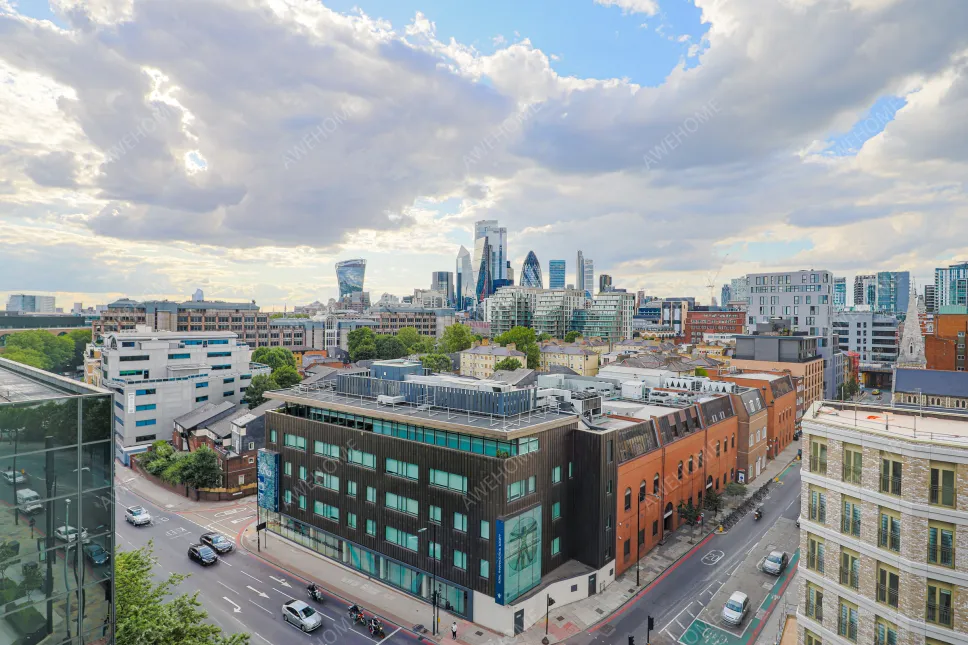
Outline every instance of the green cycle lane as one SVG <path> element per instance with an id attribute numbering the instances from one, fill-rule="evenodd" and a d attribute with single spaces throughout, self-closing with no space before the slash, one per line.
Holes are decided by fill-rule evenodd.
<path id="1" fill-rule="evenodd" d="M 763 626 L 770 616 L 776 604 L 796 572 L 799 555 L 799 548 L 795 553 L 784 573 L 777 580 L 763 602 L 754 614 L 741 635 L 737 635 L 696 618 L 683 633 L 678 642 L 684 645 L 749 645 L 755 642 Z"/>

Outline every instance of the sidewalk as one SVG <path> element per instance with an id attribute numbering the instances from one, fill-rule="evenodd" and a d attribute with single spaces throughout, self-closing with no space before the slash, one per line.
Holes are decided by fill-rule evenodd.
<path id="1" fill-rule="evenodd" d="M 797 590 L 799 582 L 799 574 L 795 573 L 784 593 L 778 598 L 776 608 L 765 624 L 756 641 L 755 645 L 779 645 L 788 617 L 793 617 L 795 621 L 787 628 L 793 630 L 793 641 L 796 642 L 796 626 L 795 619 L 797 608 Z"/>
<path id="2" fill-rule="evenodd" d="M 126 488 L 139 497 L 146 499 L 157 506 L 173 513 L 194 512 L 210 509 L 230 508 L 247 502 L 252 503 L 253 497 L 241 497 L 237 500 L 219 502 L 199 501 L 172 492 L 160 486 L 154 484 L 132 468 L 124 466 L 116 460 L 115 465 L 115 477 L 118 484 Z"/>

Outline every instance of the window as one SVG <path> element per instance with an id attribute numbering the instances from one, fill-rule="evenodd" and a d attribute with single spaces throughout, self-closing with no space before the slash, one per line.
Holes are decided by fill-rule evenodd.
<path id="1" fill-rule="evenodd" d="M 131 355 L 127 356 L 120 356 L 119 359 L 120 362 L 137 362 L 150 360 L 150 356 L 146 355 Z"/>
<path id="2" fill-rule="evenodd" d="M 560 553 L 560 537 L 557 537 L 552 540 L 551 549 L 551 555 L 554 556 Z"/>
<path id="3" fill-rule="evenodd" d="M 141 420 L 136 421 L 136 427 L 140 427 L 156 425 L 157 422 L 156 419 L 147 419 Z"/>
<path id="4" fill-rule="evenodd" d="M 235 379 L 234 377 L 223 378 L 223 384 L 227 384 L 234 383 Z"/>
<path id="5" fill-rule="evenodd" d="M 480 562 L 480 576 L 485 579 L 489 578 L 489 561 L 481 559 Z"/>
<path id="6" fill-rule="evenodd" d="M 898 631 L 896 625 L 878 616 L 875 625 L 875 645 L 897 645 L 898 639 Z"/>
<path id="7" fill-rule="evenodd" d="M 366 488 L 366 501 L 370 503 L 376 503 L 376 488 L 368 486 Z"/>
<path id="8" fill-rule="evenodd" d="M 394 459 L 386 458 L 386 472 L 398 476 L 413 480 L 419 480 L 419 468 L 416 464 L 412 464 Z"/>
<path id="9" fill-rule="evenodd" d="M 419 506 L 417 501 L 406 497 L 387 492 L 385 499 L 385 504 L 387 508 L 411 515 L 415 516 L 419 516 Z"/>
<path id="10" fill-rule="evenodd" d="M 653 522 L 652 529 L 652 536 L 654 537 L 658 535 L 658 520 L 654 520 Z"/>
<path id="11" fill-rule="evenodd" d="M 223 397 L 229 397 L 234 396 L 235 392 L 234 390 L 229 390 L 231 391 L 224 391 L 223 393 Z"/>
<path id="12" fill-rule="evenodd" d="M 507 488 L 507 501 L 512 501 L 520 498 L 535 492 L 535 487 L 536 481 L 534 477 L 531 477 L 526 480 L 521 480 L 508 485 Z"/>
<path id="13" fill-rule="evenodd" d="M 366 519 L 366 533 L 371 536 L 376 536 L 377 529 L 375 520 Z"/>
<path id="14" fill-rule="evenodd" d="M 454 529 L 466 533 L 467 531 L 467 516 L 461 513 L 455 512 L 454 515 Z"/>
<path id="15" fill-rule="evenodd" d="M 340 459 L 340 449 L 337 445 L 321 442 L 323 441 L 314 441 L 314 454 L 335 459 Z"/>
<path id="16" fill-rule="evenodd" d="M 842 547 L 841 553 L 840 572 L 840 583 L 845 586 L 855 589 L 859 589 L 859 566 L 860 564 L 859 553 Z"/>
<path id="17" fill-rule="evenodd" d="M 292 502 L 292 493 L 289 489 L 284 492 L 284 503 L 289 506 Z"/>
<path id="18" fill-rule="evenodd" d="M 902 462 L 898 459 L 890 458 L 882 454 L 880 474 L 880 491 L 888 494 L 901 496 Z"/>
<path id="19" fill-rule="evenodd" d="M 627 488 L 625 492 L 624 501 L 624 509 L 628 511 L 631 507 L 632 496 L 632 492 L 631 488 Z"/>
<path id="20" fill-rule="evenodd" d="M 827 469 L 827 445 L 821 441 L 815 440 L 811 440 L 810 445 L 810 472 L 826 475 Z"/>
<path id="21" fill-rule="evenodd" d="M 307 443 L 306 438 L 291 434 L 286 433 L 284 436 L 284 446 L 301 450 L 306 450 Z"/>
<path id="22" fill-rule="evenodd" d="M 838 618 L 838 634 L 843 637 L 853 642 L 857 642 L 858 620 L 859 616 L 857 606 L 842 599 L 840 601 L 840 612 Z"/>
<path id="23" fill-rule="evenodd" d="M 808 533 L 808 551 L 807 568 L 816 571 L 820 573 L 824 573 L 825 547 L 824 539 Z"/>
<path id="24" fill-rule="evenodd" d="M 299 479 L 306 481 L 307 479 L 307 468 L 303 466 L 299 466 Z"/>
<path id="25" fill-rule="evenodd" d="M 428 542 L 428 556 L 433 559 L 439 561 L 441 558 L 441 544 L 434 542 Z"/>
<path id="26" fill-rule="evenodd" d="M 559 483 L 561 480 L 561 466 L 555 466 L 552 471 L 552 483 L 555 484 Z"/>
<path id="27" fill-rule="evenodd" d="M 454 558 L 454 566 L 459 569 L 466 570 L 467 562 L 467 558 L 466 554 L 460 551 L 456 550 L 453 552 Z"/>
<path id="28" fill-rule="evenodd" d="M 683 468 L 684 466 L 682 461 L 678 462 L 677 472 L 677 476 L 679 480 L 683 480 Z"/>
<path id="29" fill-rule="evenodd" d="M 809 519 L 825 525 L 826 517 L 826 491 L 821 489 L 817 489 L 811 485 L 810 490 Z"/>
<path id="30" fill-rule="evenodd" d="M 951 508 L 955 507 L 955 486 L 956 478 L 954 464 L 939 464 L 934 461 L 931 465 L 930 478 L 930 503 L 934 505 L 945 506 Z"/>
<path id="31" fill-rule="evenodd" d="M 568 477 L 569 479 L 573 478 L 573 463 L 569 461 L 568 466 Z"/>
<path id="32" fill-rule="evenodd" d="M 324 518 L 335 522 L 339 522 L 339 509 L 335 507 L 316 500 L 314 503 L 314 513 Z"/>
<path id="33" fill-rule="evenodd" d="M 626 558 L 630 555 L 631 547 L 631 540 L 625 540 L 623 543 L 623 554 Z"/>
<path id="34" fill-rule="evenodd" d="M 347 494 L 352 497 L 356 497 L 358 488 L 357 487 L 357 481 L 347 480 Z"/>
<path id="35" fill-rule="evenodd" d="M 151 388 L 149 389 L 144 389 L 136 390 L 136 396 L 152 395 L 156 394 L 156 388 Z"/>
<path id="36" fill-rule="evenodd" d="M 954 567 L 954 558 L 955 526 L 951 524 L 933 521 L 929 521 L 928 534 L 928 555 L 927 559 L 929 563 L 936 564 L 948 567 Z"/>
<path id="37" fill-rule="evenodd" d="M 735 449 L 735 433 L 731 435 L 731 448 Z"/>
<path id="38" fill-rule="evenodd" d="M 899 574 L 897 570 L 887 565 L 879 563 L 877 571 L 877 585 L 876 596 L 877 602 L 885 604 L 897 608 L 899 595 Z"/>
<path id="39" fill-rule="evenodd" d="M 813 633 L 808 630 L 804 630 L 804 645 L 823 645 L 820 637 Z"/>
<path id="40" fill-rule="evenodd" d="M 175 353 L 171 354 L 168 354 L 168 360 L 176 360 L 189 359 L 191 355 L 188 353 Z M 121 360 L 124 360 L 123 356 Z"/>
<path id="41" fill-rule="evenodd" d="M 718 439 L 716 445 L 716 451 L 715 455 L 717 458 L 720 457 L 721 453 L 721 443 Z"/>
<path id="42" fill-rule="evenodd" d="M 229 351 L 223 352 L 208 352 L 206 356 L 210 358 L 221 357 L 229 357 L 233 354 Z"/>
<path id="43" fill-rule="evenodd" d="M 142 405 L 137 405 L 136 407 L 136 411 L 144 411 L 155 410 L 156 408 L 156 404 L 146 404 Z"/>
<path id="44" fill-rule="evenodd" d="M 340 491 L 340 481 L 338 477 L 330 474 L 319 471 L 314 472 L 315 483 L 321 486 L 324 488 L 338 492 Z M 301 472 L 305 470 L 304 466 L 299 468 Z"/>
<path id="45" fill-rule="evenodd" d="M 843 471 L 843 482 L 850 483 L 856 485 L 861 485 L 862 481 L 862 451 L 861 447 L 844 444 Z"/>
<path id="46" fill-rule="evenodd" d="M 613 461 L 613 440 L 607 440 L 607 462 L 610 463 Z"/>
<path id="47" fill-rule="evenodd" d="M 823 590 L 812 583 L 807 583 L 806 588 L 806 615 L 812 618 L 819 623 L 823 623 Z"/>
<path id="48" fill-rule="evenodd" d="M 353 449 L 347 449 L 347 462 L 361 466 L 370 469 L 376 469 L 376 459 L 375 455 Z"/>
<path id="49" fill-rule="evenodd" d="M 232 366 L 229 364 L 223 364 L 219 365 L 213 365 L 211 366 L 211 370 L 227 370 L 231 369 Z"/>
<path id="50" fill-rule="evenodd" d="M 844 496 L 843 499 L 843 507 L 841 532 L 848 535 L 852 535 L 859 538 L 861 534 L 860 532 L 861 522 L 861 501 Z"/>
<path id="51" fill-rule="evenodd" d="M 702 468 L 703 466 L 703 452 L 701 449 L 698 454 L 698 468 Z"/>
<path id="52" fill-rule="evenodd" d="M 660 477 L 658 473 L 656 473 L 653 480 L 653 494 L 658 496 L 660 487 Z"/>
<path id="53" fill-rule="evenodd" d="M 437 524 L 441 523 L 442 512 L 440 506 L 429 505 L 429 521 Z"/>
<path id="54" fill-rule="evenodd" d="M 357 529 L 357 517 L 355 513 L 347 512 L 347 526 L 352 529 Z"/>
<path id="55" fill-rule="evenodd" d="M 879 514 L 878 547 L 885 548 L 900 553 L 901 527 L 900 517 L 897 512 L 885 508 L 881 508 Z"/>
<path id="56" fill-rule="evenodd" d="M 927 622 L 951 628 L 953 623 L 952 598 L 952 589 L 951 585 L 928 579 L 927 586 L 925 620 Z"/>
<path id="57" fill-rule="evenodd" d="M 560 502 L 555 502 L 552 506 L 552 520 L 559 519 L 561 514 L 560 511 Z"/>
<path id="58" fill-rule="evenodd" d="M 688 474 L 692 474 L 694 470 L 694 460 L 692 456 L 690 456 L 688 462 Z"/>
<path id="59" fill-rule="evenodd" d="M 195 403 L 199 403 L 207 401 L 209 397 L 207 396 L 200 396 L 195 398 Z"/>
<path id="60" fill-rule="evenodd" d="M 490 528 L 489 521 L 482 520 L 480 524 L 480 536 L 482 539 L 489 540 L 490 538 Z"/>
<path id="61" fill-rule="evenodd" d="M 385 537 L 387 541 L 391 543 L 411 551 L 418 552 L 418 540 L 416 535 L 410 534 L 400 530 L 387 526 L 385 529 Z"/>
<path id="62" fill-rule="evenodd" d="M 198 382 L 195 384 L 195 388 L 198 389 L 210 387 L 208 382 Z"/>
<path id="63" fill-rule="evenodd" d="M 299 507 L 302 511 L 307 509 L 307 503 L 306 496 L 304 495 L 299 495 Z"/>
<path id="64" fill-rule="evenodd" d="M 430 481 L 431 485 L 449 489 L 466 495 L 468 489 L 467 482 L 467 478 L 463 476 L 433 469 L 430 469 Z"/>

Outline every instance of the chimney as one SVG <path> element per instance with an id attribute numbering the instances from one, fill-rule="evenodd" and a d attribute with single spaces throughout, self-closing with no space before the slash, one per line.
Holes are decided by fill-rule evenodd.
<path id="1" fill-rule="evenodd" d="M 513 351 L 516 349 L 516 345 L 513 343 L 509 343 L 505 346 L 509 351 Z"/>
<path id="2" fill-rule="evenodd" d="M 475 339 L 476 340 L 472 341 L 472 349 L 478 347 L 482 345 L 482 342 Z"/>

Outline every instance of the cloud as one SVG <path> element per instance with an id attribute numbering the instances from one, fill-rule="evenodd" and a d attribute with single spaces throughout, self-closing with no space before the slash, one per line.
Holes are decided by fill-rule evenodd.
<path id="1" fill-rule="evenodd" d="M 635 13 L 639 13 L 651 16 L 656 15 L 659 9 L 658 3 L 654 0 L 595 0 L 595 3 L 607 7 L 614 6 L 622 9 L 623 14 Z"/>

